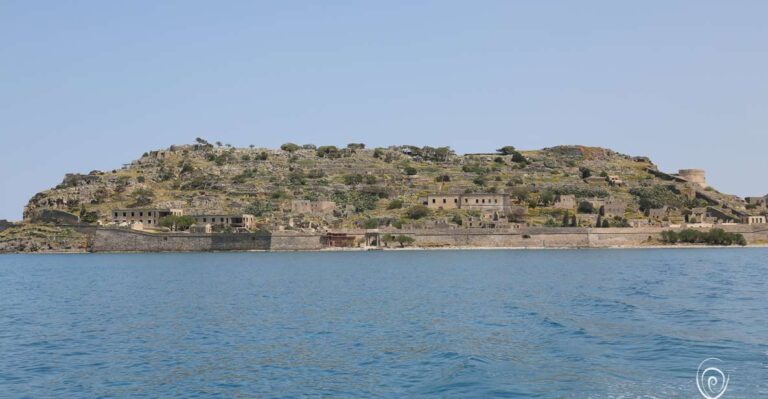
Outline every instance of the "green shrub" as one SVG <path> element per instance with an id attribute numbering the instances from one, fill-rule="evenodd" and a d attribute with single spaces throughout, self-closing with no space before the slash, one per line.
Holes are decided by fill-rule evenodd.
<path id="1" fill-rule="evenodd" d="M 270 201 L 260 200 L 256 200 L 246 207 L 245 212 L 246 214 L 250 214 L 258 217 L 270 213 L 276 209 L 276 206 Z"/>
<path id="2" fill-rule="evenodd" d="M 401 209 L 403 205 L 403 200 L 399 199 L 395 199 L 391 201 L 390 201 L 387 207 L 388 210 Z"/>
<path id="3" fill-rule="evenodd" d="M 636 197 L 637 197 L 641 210 L 646 211 L 650 209 L 662 208 L 663 206 L 678 207 L 678 208 L 683 206 L 685 201 L 673 192 L 671 187 L 667 186 L 655 186 L 651 187 L 636 187 L 631 189 L 629 193 Z"/>
<path id="4" fill-rule="evenodd" d="M 317 148 L 316 153 L 317 156 L 323 158 L 340 158 L 341 154 L 338 148 L 334 146 L 321 146 Z"/>
<path id="5" fill-rule="evenodd" d="M 743 246 L 747 244 L 746 240 L 742 234 L 738 233 L 730 233 L 718 228 L 714 228 L 706 232 L 693 229 L 686 229 L 679 232 L 669 230 L 661 232 L 661 240 L 666 243 L 673 244 L 679 242 L 697 244 L 704 243 L 710 245 L 720 245 L 724 246 L 737 245 Z"/>
<path id="6" fill-rule="evenodd" d="M 422 205 L 416 205 L 408 209 L 406 213 L 408 217 L 415 220 L 418 219 L 428 216 L 430 212 L 428 208 L 426 206 Z"/>
<path id="7" fill-rule="evenodd" d="M 364 177 L 360 174 L 349 174 L 344 176 L 343 177 L 343 181 L 345 185 L 354 185 L 362 183 Z"/>

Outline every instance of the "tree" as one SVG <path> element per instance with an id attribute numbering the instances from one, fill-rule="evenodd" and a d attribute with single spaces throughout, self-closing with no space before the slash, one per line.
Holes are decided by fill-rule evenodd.
<path id="1" fill-rule="evenodd" d="M 379 159 L 384 155 L 384 150 L 381 148 L 375 148 L 373 153 L 373 157 Z"/>
<path id="2" fill-rule="evenodd" d="M 585 167 L 580 167 L 579 169 L 582 180 L 592 176 L 592 172 L 589 168 Z"/>
<path id="3" fill-rule="evenodd" d="M 503 155 L 511 155 L 516 152 L 516 150 L 514 146 L 504 146 L 496 150 L 499 153 Z"/>
<path id="4" fill-rule="evenodd" d="M 188 230 L 191 225 L 195 223 L 195 219 L 190 216 L 183 216 L 169 215 L 159 219 L 158 223 L 160 226 L 182 231 Z"/>
<path id="5" fill-rule="evenodd" d="M 223 145 L 221 141 L 217 141 L 215 142 L 216 146 L 221 147 Z"/>
<path id="6" fill-rule="evenodd" d="M 496 157 L 494 160 L 495 163 L 499 164 L 503 164 L 505 163 L 503 158 L 501 157 Z"/>
<path id="7" fill-rule="evenodd" d="M 406 213 L 408 217 L 415 220 L 428 216 L 430 212 L 428 208 L 426 206 L 422 205 L 416 205 L 408 209 Z"/>
<path id="8" fill-rule="evenodd" d="M 445 162 L 446 161 L 450 158 L 450 156 L 454 155 L 454 151 L 449 147 L 439 147 L 434 149 L 433 154 L 433 160 Z"/>
<path id="9" fill-rule="evenodd" d="M 365 144 L 363 143 L 349 143 L 347 146 L 348 149 L 355 150 L 360 150 L 365 148 Z"/>
<path id="10" fill-rule="evenodd" d="M 387 248 L 389 243 L 395 241 L 395 239 L 393 235 L 388 233 L 381 235 L 381 241 Z"/>
<path id="11" fill-rule="evenodd" d="M 404 235 L 399 235 L 395 238 L 398 243 L 399 243 L 401 247 L 404 247 L 405 245 L 409 245 L 416 241 L 413 237 L 412 237 Z"/>
<path id="12" fill-rule="evenodd" d="M 436 177 L 435 180 L 437 182 L 450 182 L 451 180 L 450 176 L 446 174 L 444 174 Z"/>
<path id="13" fill-rule="evenodd" d="M 313 144 L 305 144 L 301 146 L 303 149 L 312 150 L 316 150 L 317 148 L 317 146 Z"/>
<path id="14" fill-rule="evenodd" d="M 296 144 L 292 143 L 288 142 L 290 143 L 285 143 L 280 146 L 281 150 L 291 153 L 292 153 L 300 149 L 300 146 Z"/>

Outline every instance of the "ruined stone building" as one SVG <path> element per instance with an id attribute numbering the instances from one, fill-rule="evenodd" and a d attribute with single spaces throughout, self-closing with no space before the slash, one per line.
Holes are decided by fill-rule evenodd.
<path id="1" fill-rule="evenodd" d="M 505 212 L 509 210 L 510 201 L 508 194 L 489 194 L 456 194 L 450 195 L 430 194 L 423 200 L 423 204 L 432 209 L 456 209 L 477 210 L 483 212 Z"/>
<path id="2" fill-rule="evenodd" d="M 761 215 L 762 216 L 755 216 L 749 215 L 751 216 L 745 216 L 742 218 L 742 222 L 746 224 L 766 224 L 766 217 Z"/>
<path id="3" fill-rule="evenodd" d="M 601 207 L 599 211 L 601 216 L 605 218 L 612 218 L 616 217 L 623 218 L 625 214 L 627 206 L 625 202 L 613 200 L 607 200 Z"/>
<path id="4" fill-rule="evenodd" d="M 250 230 L 256 229 L 256 220 L 255 216 L 248 214 L 241 214 L 231 215 L 223 214 L 221 215 L 193 215 L 192 217 L 196 220 L 196 224 L 201 225 L 209 224 L 212 226 L 239 228 L 244 228 Z"/>
<path id="5" fill-rule="evenodd" d="M 112 222 L 118 224 L 125 223 L 130 224 L 141 223 L 148 227 L 152 227 L 157 226 L 161 218 L 171 215 L 176 216 L 182 216 L 184 213 L 182 209 L 142 208 L 130 208 L 128 209 L 115 209 L 111 211 Z"/>
<path id="6" fill-rule="evenodd" d="M 553 206 L 559 209 L 566 209 L 571 210 L 575 209 L 577 205 L 576 200 L 576 195 L 559 195 L 556 200 Z"/>

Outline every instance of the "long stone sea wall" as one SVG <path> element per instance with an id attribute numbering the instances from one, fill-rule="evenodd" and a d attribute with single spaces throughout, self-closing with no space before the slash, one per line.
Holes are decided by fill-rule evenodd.
<path id="1" fill-rule="evenodd" d="M 496 247 L 519 248 L 583 248 L 636 247 L 656 242 L 665 228 L 559 228 L 532 227 L 517 229 L 438 229 L 404 230 L 395 232 L 415 238 L 414 246 L 427 248 L 448 247 Z M 257 234 L 219 234 L 151 233 L 120 229 L 96 229 L 90 250 L 94 252 L 140 252 L 241 251 L 262 250 L 266 251 L 319 250 L 324 248 L 322 234 L 316 233 L 278 232 L 269 235 Z M 768 244 L 768 225 L 724 225 L 718 227 L 743 234 L 750 244 Z M 366 231 L 348 232 L 362 241 Z"/>

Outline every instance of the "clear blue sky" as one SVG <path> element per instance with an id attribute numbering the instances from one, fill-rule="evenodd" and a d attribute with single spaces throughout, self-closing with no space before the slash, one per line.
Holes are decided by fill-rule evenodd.
<path id="1" fill-rule="evenodd" d="M 64 173 L 116 168 L 148 150 L 191 141 L 198 136 L 239 146 L 277 146 L 285 141 L 336 145 L 362 141 L 370 146 L 395 144 L 448 145 L 460 152 L 489 151 L 506 144 L 528 149 L 564 144 L 599 145 L 634 155 L 649 155 L 664 170 L 692 167 L 706 168 L 710 182 L 723 191 L 744 195 L 768 194 L 768 1 L 393 1 L 175 1 L 0 1 L 0 218 L 19 219 L 28 197 L 61 181 Z"/>

